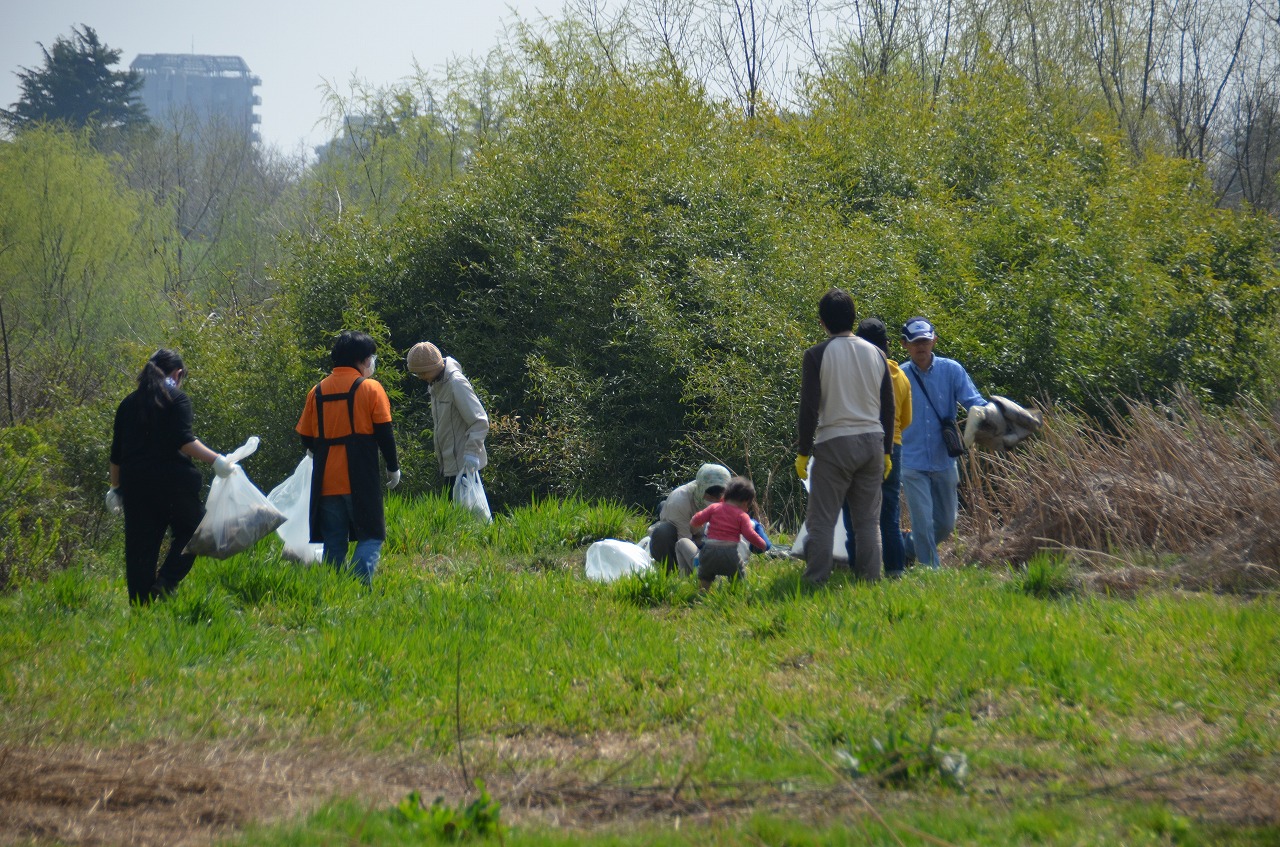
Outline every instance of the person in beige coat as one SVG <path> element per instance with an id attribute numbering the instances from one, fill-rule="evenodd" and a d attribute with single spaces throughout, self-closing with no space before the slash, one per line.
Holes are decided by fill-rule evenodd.
<path id="1" fill-rule="evenodd" d="M 484 442 L 489 428 L 488 417 L 474 389 L 455 359 L 443 356 L 434 344 L 424 341 L 416 344 L 407 352 L 406 361 L 408 372 L 428 383 L 434 426 L 434 448 L 440 471 L 451 491 L 456 478 L 470 470 L 478 472 L 488 464 Z"/>

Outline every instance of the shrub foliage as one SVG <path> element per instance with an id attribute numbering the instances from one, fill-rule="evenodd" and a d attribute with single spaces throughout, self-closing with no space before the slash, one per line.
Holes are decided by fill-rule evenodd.
<path id="1" fill-rule="evenodd" d="M 909 74 L 857 82 L 838 63 L 812 81 L 804 108 L 790 114 L 758 108 L 752 118 L 720 105 L 680 72 L 660 62 L 617 70 L 573 26 L 564 26 L 526 43 L 524 81 L 507 103 L 515 119 L 476 150 L 467 172 L 445 191 L 426 192 L 383 226 L 345 219 L 304 244 L 286 272 L 304 333 L 321 334 L 357 298 L 381 316 L 398 351 L 426 337 L 460 360 L 494 415 L 492 493 L 500 503 L 542 492 L 613 496 L 644 505 L 709 459 L 753 476 L 774 519 L 794 517 L 796 488 L 789 469 L 801 351 L 821 338 L 815 301 L 832 284 L 850 289 L 862 315 L 880 315 L 893 327 L 914 313 L 926 313 L 942 328 L 940 352 L 964 361 L 983 390 L 1029 401 L 1046 397 L 1098 414 L 1119 394 L 1160 398 L 1183 384 L 1202 400 L 1221 404 L 1265 386 L 1267 327 L 1277 308 L 1276 225 L 1270 218 L 1217 209 L 1200 168 L 1155 154 L 1138 158 L 1104 120 L 1081 119 L 1071 91 L 1033 91 L 993 59 L 980 75 L 951 75 L 936 96 Z M 426 393 L 409 392 L 403 428 L 427 434 Z"/>

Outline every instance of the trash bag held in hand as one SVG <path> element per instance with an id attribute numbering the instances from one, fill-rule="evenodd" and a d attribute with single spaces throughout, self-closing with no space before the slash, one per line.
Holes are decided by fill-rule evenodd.
<path id="1" fill-rule="evenodd" d="M 283 523 L 286 518 L 254 485 L 237 463 L 257 450 L 259 438 L 253 435 L 243 445 L 226 457 L 235 464 L 230 475 L 224 478 L 214 477 L 205 506 L 205 515 L 185 549 L 184 553 L 220 558 L 227 558 L 249 548 Z"/>
<path id="2" fill-rule="evenodd" d="M 293 474 L 273 489 L 267 496 L 268 501 L 283 513 L 286 519 L 275 531 L 283 542 L 283 554 L 286 558 L 306 564 L 314 564 L 321 560 L 323 553 L 323 544 L 310 542 L 310 515 L 311 485 L 314 465 L 312 455 L 308 452 L 299 463 Z"/>
<path id="3" fill-rule="evenodd" d="M 453 496 L 454 502 L 468 509 L 481 519 L 487 522 L 492 520 L 491 512 L 488 504 L 486 495 L 478 471 L 471 470 L 459 475 L 455 481 Z"/>

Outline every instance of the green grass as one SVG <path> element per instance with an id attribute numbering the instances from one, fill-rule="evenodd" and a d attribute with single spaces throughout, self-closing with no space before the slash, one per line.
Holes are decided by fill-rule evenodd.
<path id="1" fill-rule="evenodd" d="M 1146 775 L 1213 773 L 1227 778 L 1280 772 L 1280 600 L 1160 593 L 1124 600 L 1058 590 L 1071 584 L 1061 563 L 1045 559 L 1012 578 L 978 569 L 920 573 L 872 586 L 852 585 L 842 571 L 820 592 L 801 587 L 798 563 L 754 557 L 746 581 L 699 594 L 693 581 L 655 573 L 600 586 L 582 578 L 583 545 L 599 537 L 638 538 L 646 521 L 617 506 L 543 500 L 482 525 L 439 498 L 393 500 L 388 511 L 393 532 L 371 591 L 322 567 L 306 568 L 280 560 L 270 543 L 225 562 L 202 559 L 174 598 L 142 610 L 128 607 L 120 573 L 70 571 L 0 599 L 0 742 L 111 746 L 160 739 L 276 748 L 321 742 L 362 756 L 412 754 L 503 774 L 567 768 L 583 781 L 644 788 L 681 785 L 713 802 L 750 786 L 773 798 L 852 789 L 872 792 L 894 835 L 864 814 L 855 822 L 769 811 L 707 817 L 677 830 L 660 817 L 597 832 L 595 843 L 919 843 L 911 829 L 954 843 L 1276 844 L 1277 831 L 1181 812 L 1123 789 Z M 309 818 L 252 833 L 252 844 L 341 843 L 421 843 L 385 809 L 339 798 Z M 566 762 L 553 743 L 506 762 L 484 757 L 485 741 L 620 738 L 618 757 Z M 509 843 L 581 843 L 583 835 L 532 824 L 506 833 Z M 942 755 L 964 757 L 963 779 L 950 779 Z M 878 777 L 904 761 L 903 779 Z M 488 780 L 496 800 L 507 783 Z"/>
<path id="2" fill-rule="evenodd" d="M 663 824 L 644 823 L 599 833 L 565 832 L 545 827 L 504 831 L 503 844 L 527 847 L 566 847 L 587 843 L 603 847 L 647 847 L 651 845 L 723 845 L 758 844 L 798 847 L 850 847 L 857 845 L 1017 844 L 1068 847 L 1085 844 L 1113 844 L 1131 847 L 1262 847 L 1276 844 L 1280 830 L 1272 826 L 1242 829 L 1196 823 L 1161 806 L 1149 804 L 1115 804 L 1102 809 L 1081 804 L 1041 805 L 1014 803 L 986 804 L 967 798 L 927 798 L 926 808 L 903 808 L 882 821 L 811 823 L 773 814 L 755 813 L 733 822 L 719 821 L 692 826 L 674 819 Z M 302 847 L 315 844 L 408 845 L 448 843 L 447 839 L 423 835 L 423 830 L 400 819 L 395 809 L 375 809 L 345 800 L 335 803 L 298 824 L 250 831 L 244 842 L 267 847 Z"/>

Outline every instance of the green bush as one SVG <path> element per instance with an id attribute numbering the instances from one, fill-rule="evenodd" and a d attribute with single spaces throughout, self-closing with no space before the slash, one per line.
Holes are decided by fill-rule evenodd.
<path id="1" fill-rule="evenodd" d="M 441 192 L 432 184 L 377 224 L 349 215 L 297 246 L 283 274 L 303 337 L 316 337 L 358 302 L 381 319 L 397 352 L 426 337 L 458 360 L 480 392 L 493 419 L 487 487 L 497 507 L 545 494 L 612 498 L 647 507 L 709 459 L 753 477 L 772 525 L 798 524 L 803 499 L 791 469 L 801 351 L 823 337 L 815 315 L 817 299 L 832 284 L 850 289 L 861 315 L 880 315 L 891 327 L 922 311 L 941 327 L 940 353 L 964 361 L 981 389 L 1031 403 L 1047 397 L 1097 414 L 1119 395 L 1167 398 L 1180 383 L 1217 404 L 1267 387 L 1276 354 L 1277 222 L 1248 212 L 1217 210 L 1200 166 L 1152 153 L 1138 157 L 1106 121 L 1081 113 L 1079 92 L 1063 87 L 1028 90 L 1023 78 L 986 55 L 981 73 L 944 75 L 936 92 L 908 73 L 869 82 L 838 60 L 812 79 L 801 110 L 782 116 L 761 107 L 752 119 L 722 105 L 666 63 L 637 61 L 619 71 L 582 27 L 571 21 L 525 37 L 519 57 L 527 83 L 506 93 L 511 122 L 474 151 L 466 173 Z M 427 441 L 431 427 L 425 387 L 407 390 L 399 425 Z"/>
<path id="2" fill-rule="evenodd" d="M 35 427 L 19 426 L 0 429 L 0 591 L 32 579 L 43 578 L 51 571 L 67 564 L 71 550 L 69 539 L 64 537 L 63 529 L 74 503 L 67 488 L 58 480 L 57 451 L 44 440 Z"/>
<path id="3" fill-rule="evenodd" d="M 293 322 L 284 309 L 262 311 L 225 311 L 208 314 L 189 313 L 179 324 L 170 344 L 181 352 L 190 372 L 183 386 L 193 402 L 195 435 L 217 452 L 226 453 L 238 447 L 252 434 L 262 439 L 258 451 L 244 462 L 245 471 L 264 493 L 289 476 L 305 453 L 294 430 L 310 387 L 327 373 L 327 347 L 320 353 L 297 342 Z M 311 340 L 323 348 L 329 336 Z M 145 356 L 136 365 L 141 369 Z"/>

